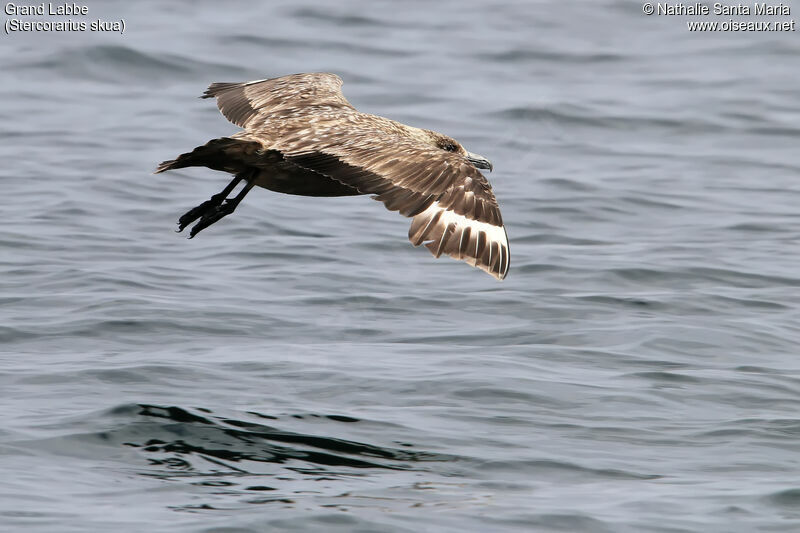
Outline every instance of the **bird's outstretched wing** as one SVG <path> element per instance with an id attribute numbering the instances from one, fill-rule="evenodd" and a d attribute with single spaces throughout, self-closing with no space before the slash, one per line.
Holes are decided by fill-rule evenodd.
<path id="1" fill-rule="evenodd" d="M 497 202 L 487 179 L 462 154 L 445 151 L 425 142 L 408 127 L 381 117 L 360 113 L 353 108 L 341 93 L 342 80 L 336 75 L 316 73 L 243 83 L 215 83 L 205 92 L 205 97 L 216 97 L 221 112 L 232 122 L 246 129 L 241 135 L 249 140 L 258 140 L 267 149 L 280 151 L 285 159 L 303 168 L 328 176 L 384 203 L 386 207 L 413 219 L 409 232 L 409 240 L 416 246 L 423 243 L 437 257 L 444 253 L 478 267 L 501 280 L 508 274 L 510 259 L 508 241 Z"/>
<path id="2" fill-rule="evenodd" d="M 219 82 L 211 84 L 201 98 L 209 98 L 216 97 L 218 106 L 223 115 L 234 124 L 246 129 L 257 127 L 271 116 L 277 118 L 284 114 L 296 117 L 317 113 L 325 109 L 341 111 L 346 109 L 356 111 L 341 93 L 342 80 L 334 74 L 326 73 L 304 73 L 270 79 L 238 83 Z"/>
<path id="3" fill-rule="evenodd" d="M 306 123 L 303 127 L 307 134 L 295 135 L 286 130 L 272 146 L 284 154 L 286 159 L 297 165 L 329 176 L 379 200 L 389 209 L 413 218 L 408 237 L 415 246 L 423 243 L 437 258 L 443 253 L 482 269 L 500 280 L 508 274 L 510 259 L 508 241 L 498 204 L 489 183 L 481 173 L 461 155 L 444 151 L 401 136 L 356 125 L 359 120 L 351 120 L 336 126 L 320 123 L 310 129 Z"/>

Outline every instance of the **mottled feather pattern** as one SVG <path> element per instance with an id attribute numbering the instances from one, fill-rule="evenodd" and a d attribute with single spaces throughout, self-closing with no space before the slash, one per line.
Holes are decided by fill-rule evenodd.
<path id="1" fill-rule="evenodd" d="M 214 83 L 203 93 L 203 98 L 216 97 L 220 110 L 232 122 L 241 127 L 250 129 L 269 115 L 303 116 L 316 111 L 314 107 L 326 107 L 331 110 L 353 109 L 341 93 L 342 80 L 335 74 L 299 74 L 272 79 L 241 83 Z"/>
<path id="2" fill-rule="evenodd" d="M 243 143 L 258 143 L 264 151 L 282 155 L 284 172 L 287 164 L 296 166 L 299 180 L 309 172 L 332 179 L 361 194 L 369 194 L 388 208 L 413 219 L 408 238 L 416 246 L 423 244 L 437 257 L 446 254 L 482 269 L 499 279 L 506 277 L 509 266 L 508 242 L 500 211 L 489 182 L 467 158 L 468 153 L 455 141 L 439 133 L 409 126 L 383 117 L 358 112 L 341 94 L 342 80 L 336 75 L 325 73 L 310 73 L 244 83 L 213 83 L 204 94 L 205 98 L 215 97 L 219 108 L 225 117 L 246 130 L 231 137 Z M 189 153 L 159 170 L 204 163 Z M 287 186 L 264 178 L 256 184 L 281 192 L 291 192 Z"/>

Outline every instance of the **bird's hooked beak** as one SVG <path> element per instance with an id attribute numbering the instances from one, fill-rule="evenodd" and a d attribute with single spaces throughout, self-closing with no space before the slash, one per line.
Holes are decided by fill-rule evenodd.
<path id="1" fill-rule="evenodd" d="M 480 155 L 467 152 L 466 157 L 476 168 L 481 169 L 487 169 L 491 172 L 493 170 L 493 166 L 491 162 L 486 158 Z"/>

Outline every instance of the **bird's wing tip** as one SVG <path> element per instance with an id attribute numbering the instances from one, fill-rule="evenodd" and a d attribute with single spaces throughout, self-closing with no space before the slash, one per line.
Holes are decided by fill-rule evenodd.
<path id="1" fill-rule="evenodd" d="M 199 98 L 203 99 L 212 98 L 217 96 L 221 93 L 231 88 L 238 87 L 243 85 L 242 83 L 234 82 L 215 82 L 210 84 L 204 92 Z"/>
<path id="2" fill-rule="evenodd" d="M 506 277 L 510 266 L 510 256 L 507 236 L 504 226 L 470 219 L 446 208 L 441 208 L 437 200 L 424 211 L 415 217 L 409 230 L 409 239 L 415 246 L 424 243 L 427 249 L 437 258 L 444 254 L 466 262 L 470 265 L 480 269 L 501 281 Z"/>

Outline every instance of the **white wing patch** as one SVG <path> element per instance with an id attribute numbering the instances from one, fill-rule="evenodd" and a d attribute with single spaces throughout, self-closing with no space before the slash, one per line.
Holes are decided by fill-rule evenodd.
<path id="1" fill-rule="evenodd" d="M 483 270 L 501 280 L 508 274 L 510 259 L 507 235 L 504 227 L 474 220 L 442 207 L 438 202 L 433 202 L 427 209 L 414 217 L 409 232 L 409 239 L 416 247 L 424 242 L 433 255 L 437 257 L 444 253 L 468 263 Z"/>

